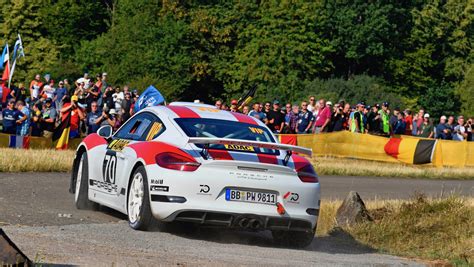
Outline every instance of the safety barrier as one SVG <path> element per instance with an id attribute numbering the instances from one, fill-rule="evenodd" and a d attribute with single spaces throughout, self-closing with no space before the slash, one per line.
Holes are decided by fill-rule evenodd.
<path id="1" fill-rule="evenodd" d="M 279 135 L 279 139 L 283 143 L 293 144 L 309 148 L 312 148 L 314 156 L 329 156 L 349 158 L 370 160 L 396 163 L 401 162 L 414 164 L 411 162 L 401 160 L 402 157 L 396 158 L 388 154 L 386 150 L 386 146 L 390 138 L 365 134 L 352 133 L 347 131 L 338 132 L 315 134 L 283 135 Z M 431 165 L 438 166 L 450 166 L 455 167 L 474 166 L 474 142 L 443 140 L 436 140 L 432 156 Z M 400 146 L 400 155 L 407 154 L 411 154 L 412 160 L 415 149 L 404 146 Z M 401 138 L 401 140 L 413 141 L 424 140 L 434 140 L 403 135 L 395 138 Z"/>
<path id="2" fill-rule="evenodd" d="M 413 159 L 414 150 L 406 148 L 406 146 L 400 146 L 400 151 L 398 151 L 401 156 L 397 159 L 387 153 L 386 146 L 390 138 L 383 137 L 365 134 L 360 134 L 344 131 L 331 133 L 288 135 L 279 135 L 280 142 L 290 144 L 311 148 L 315 156 L 329 156 L 370 160 L 397 163 L 401 162 L 408 163 L 412 163 L 402 159 L 405 154 L 411 154 L 411 159 Z M 455 167 L 474 166 L 474 142 L 442 140 L 437 140 L 435 144 L 430 165 L 439 166 L 450 166 Z M 51 138 L 37 137 L 23 137 L 4 134 L 0 134 L 0 147 L 11 147 L 22 148 L 43 149 L 54 148 Z M 81 141 L 81 139 L 69 139 L 68 149 L 75 149 Z M 402 139 L 429 140 L 421 138 L 409 136 L 401 136 Z M 404 158 L 410 158 L 409 155 Z"/>

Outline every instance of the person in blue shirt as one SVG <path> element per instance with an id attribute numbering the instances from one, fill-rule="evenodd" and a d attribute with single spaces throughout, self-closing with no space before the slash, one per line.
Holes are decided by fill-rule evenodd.
<path id="1" fill-rule="evenodd" d="M 310 130 L 313 122 L 314 122 L 314 117 L 312 113 L 308 111 L 307 106 L 308 106 L 307 102 L 303 101 L 301 105 L 301 111 L 298 115 L 298 120 L 296 128 L 298 134 L 309 133 Z"/>
<path id="2" fill-rule="evenodd" d="M 14 107 L 15 103 L 14 99 L 10 99 L 7 104 L 7 108 L 2 111 L 3 121 L 3 132 L 9 134 L 16 135 L 17 127 L 17 123 L 21 123 L 19 120 L 24 116 L 21 112 L 17 111 Z"/>
<path id="3" fill-rule="evenodd" d="M 395 124 L 394 130 L 394 134 L 405 134 L 406 128 L 406 122 L 404 118 L 404 113 L 400 112 L 398 112 L 397 117 L 397 121 Z"/>
<path id="4" fill-rule="evenodd" d="M 18 115 L 19 119 L 17 122 L 17 126 L 16 135 L 23 136 L 28 136 L 30 131 L 30 113 L 29 108 L 25 105 L 23 101 L 19 100 L 16 104 L 16 109 L 21 113 Z"/>
<path id="5" fill-rule="evenodd" d="M 95 101 L 94 100 L 91 104 L 91 113 L 90 111 L 87 115 L 86 123 L 87 121 L 87 134 L 89 134 L 96 133 L 99 128 L 101 125 L 101 120 L 100 118 L 102 114 L 99 112 L 98 107 L 98 103 Z"/>
<path id="6" fill-rule="evenodd" d="M 56 89 L 54 93 L 53 101 L 55 104 L 55 105 L 56 110 L 61 110 L 62 108 L 62 101 L 65 95 L 66 96 L 68 93 L 67 88 L 64 87 L 64 83 L 63 81 L 59 81 L 59 87 L 57 88 Z"/>

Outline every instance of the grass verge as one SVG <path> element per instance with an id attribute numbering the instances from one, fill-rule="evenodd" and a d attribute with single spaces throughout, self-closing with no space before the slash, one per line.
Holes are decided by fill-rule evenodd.
<path id="1" fill-rule="evenodd" d="M 474 263 L 474 198 L 451 197 L 443 199 L 428 199 L 422 196 L 418 196 L 412 200 L 397 200 L 369 201 L 365 203 L 374 221 L 361 223 L 350 227 L 344 227 L 343 230 L 359 242 L 381 252 L 406 257 L 426 260 L 447 261 L 456 265 L 470 265 Z M 334 225 L 335 214 L 342 201 L 323 201 L 321 205 L 321 211 L 318 223 L 317 236 L 324 236 L 330 234 Z"/>
<path id="2" fill-rule="evenodd" d="M 0 148 L 0 172 L 65 172 L 71 170 L 75 151 L 69 150 L 59 151 L 48 149 L 42 150 L 28 149 L 30 150 L 5 148 Z"/>
<path id="3" fill-rule="evenodd" d="M 456 179 L 463 180 L 474 179 L 474 168 L 472 167 L 457 168 L 445 167 L 438 168 L 430 166 L 414 165 L 410 165 L 399 163 L 389 163 L 355 159 L 351 159 L 328 157 L 313 157 L 312 162 L 319 175 L 338 175 L 357 176 L 390 177 L 413 178 L 440 179 Z"/>

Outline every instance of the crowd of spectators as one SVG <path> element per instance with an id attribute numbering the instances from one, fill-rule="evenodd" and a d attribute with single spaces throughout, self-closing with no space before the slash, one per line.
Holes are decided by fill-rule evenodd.
<path id="1" fill-rule="evenodd" d="M 2 132 L 10 134 L 51 137 L 55 129 L 61 121 L 70 120 L 70 138 L 78 138 L 97 131 L 101 125 L 110 125 L 116 130 L 133 115 L 134 105 L 139 96 L 136 90 L 131 91 L 128 87 L 114 87 L 107 83 L 107 73 L 97 74 L 94 79 L 86 72 L 83 77 L 76 80 L 71 84 L 67 79 L 61 80 L 57 83 L 48 74 L 43 77 L 36 75 L 27 88 L 21 83 L 11 89 L 6 88 L 5 83 L 0 80 L 0 94 L 2 113 Z M 473 141 L 473 118 L 465 120 L 463 116 L 441 116 L 436 127 L 429 114 L 422 108 L 416 114 L 407 109 L 402 111 L 398 107 L 392 110 L 388 102 L 377 103 L 372 106 L 360 102 L 355 105 L 341 101 L 334 103 L 310 96 L 308 101 L 302 101 L 299 106 L 287 102 L 284 106 L 277 100 L 240 107 L 237 100 L 232 100 L 229 106 L 219 99 L 215 104 L 216 108 L 245 114 L 261 120 L 275 133 L 290 134 L 317 134 L 326 132 L 347 131 L 357 133 L 387 136 L 403 134 L 428 138 L 436 138 L 450 140 Z"/>
<path id="2" fill-rule="evenodd" d="M 433 118 L 422 108 L 416 114 L 408 109 L 402 111 L 399 107 L 392 110 L 388 102 L 376 103 L 372 106 L 360 102 L 355 105 L 341 101 L 334 104 L 330 101 L 323 99 L 316 100 L 316 98 L 311 96 L 308 101 L 303 101 L 298 105 L 287 103 L 283 106 L 277 99 L 272 102 L 256 103 L 250 106 L 245 106 L 241 109 L 243 113 L 261 120 L 275 133 L 288 134 L 304 134 L 343 131 L 350 131 L 355 133 L 370 134 L 383 136 L 404 135 L 462 141 L 473 141 L 473 117 L 466 120 L 462 115 L 456 116 L 441 116 L 437 125 L 435 127 Z M 230 107 L 220 100 L 215 103 L 216 108 L 239 112 L 237 100 L 232 100 Z"/>
<path id="3" fill-rule="evenodd" d="M 138 96 L 137 90 L 130 91 L 128 87 L 113 87 L 107 83 L 107 73 L 97 74 L 93 80 L 86 72 L 84 76 L 71 83 L 66 79 L 55 82 L 48 74 L 43 77 L 36 75 L 27 88 L 21 83 L 9 89 L 5 85 L 4 81 L 0 80 L 0 91 L 2 123 L 2 132 L 22 136 L 36 136 L 51 137 L 55 129 L 62 121 L 70 121 L 70 138 L 78 138 L 97 131 L 100 126 L 108 124 L 116 129 L 133 114 L 133 106 Z"/>

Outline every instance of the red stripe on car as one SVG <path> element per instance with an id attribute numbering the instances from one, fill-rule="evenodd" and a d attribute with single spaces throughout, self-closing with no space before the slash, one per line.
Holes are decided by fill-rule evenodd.
<path id="1" fill-rule="evenodd" d="M 297 155 L 292 155 L 292 159 L 296 170 L 297 170 L 303 167 L 308 164 L 310 164 L 309 160 L 304 157 Z"/>
<path id="2" fill-rule="evenodd" d="M 90 150 L 95 147 L 100 145 L 104 145 L 107 144 L 106 140 L 95 133 L 88 135 L 87 137 L 83 139 L 83 143 L 85 144 L 87 150 Z"/>
<path id="3" fill-rule="evenodd" d="M 176 113 L 179 118 L 200 118 L 200 116 L 195 112 L 189 108 L 188 107 L 180 106 L 169 106 L 167 107 L 175 113 Z"/>
<path id="4" fill-rule="evenodd" d="M 232 112 L 230 112 L 239 122 L 251 124 L 258 125 L 258 124 L 255 120 L 255 119 L 249 116 L 243 114 Z"/>
<path id="5" fill-rule="evenodd" d="M 229 152 L 224 150 L 217 150 L 213 149 L 215 150 L 209 150 L 209 153 L 213 159 L 220 160 L 233 160 L 233 159 Z"/>
<path id="6" fill-rule="evenodd" d="M 278 165 L 278 160 L 277 156 L 273 155 L 261 154 L 257 154 L 260 163 L 263 163 L 274 164 Z"/>

